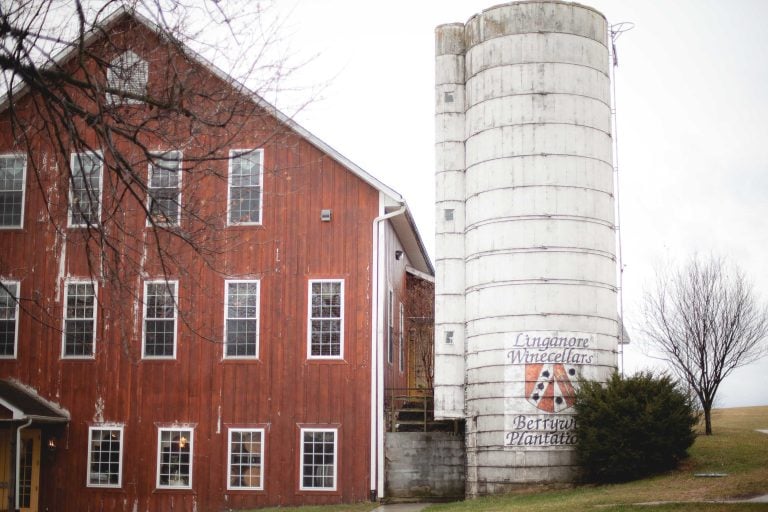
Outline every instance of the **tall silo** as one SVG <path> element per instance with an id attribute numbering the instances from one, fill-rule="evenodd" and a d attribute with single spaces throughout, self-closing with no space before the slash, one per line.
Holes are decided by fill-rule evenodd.
<path id="1" fill-rule="evenodd" d="M 608 26 L 603 14 L 583 5 L 554 1 L 529 1 L 493 6 L 462 24 L 442 25 L 436 31 L 436 177 L 437 181 L 435 407 L 438 418 L 466 418 L 468 496 L 502 492 L 523 483 L 570 481 L 575 477 L 572 394 L 581 379 L 605 380 L 616 367 L 618 333 Z"/>

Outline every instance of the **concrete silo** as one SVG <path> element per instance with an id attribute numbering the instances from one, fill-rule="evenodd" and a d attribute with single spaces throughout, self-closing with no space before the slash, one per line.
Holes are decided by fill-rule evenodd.
<path id="1" fill-rule="evenodd" d="M 590 7 L 557 1 L 530 1 L 494 6 L 462 24 L 443 25 L 436 29 L 436 260 L 435 415 L 440 418 L 466 418 L 468 496 L 506 491 L 522 483 L 569 481 L 575 477 L 572 394 L 581 379 L 605 380 L 616 367 L 618 333 L 609 57 L 609 28 L 603 15 Z"/>

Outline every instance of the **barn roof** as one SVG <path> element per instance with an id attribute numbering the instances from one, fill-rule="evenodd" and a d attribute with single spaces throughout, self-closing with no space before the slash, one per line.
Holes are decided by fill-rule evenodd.
<path id="1" fill-rule="evenodd" d="M 434 269 L 410 211 L 402 195 L 360 167 L 263 98 L 255 92 L 201 55 L 187 45 L 182 45 L 187 56 L 239 91 L 249 95 L 254 102 L 311 144 L 335 160 L 365 182 L 394 201 L 406 207 L 405 222 L 392 219 L 393 225 L 413 265 L 421 271 L 434 275 Z M 91 28 L 84 37 L 84 45 L 89 46 L 113 27 L 125 19 L 133 19 L 157 34 L 168 37 L 157 24 L 134 10 L 124 6 L 120 7 Z M 0 101 L 0 113 L 4 112 L 13 100 L 17 100 L 29 91 L 29 87 L 22 83 L 17 89 Z M 76 47 L 71 46 L 62 50 L 54 56 L 53 63 L 60 66 L 76 54 Z"/>
<path id="2" fill-rule="evenodd" d="M 0 380 L 0 408 L 5 409 L 3 416 L 11 416 L 2 418 L 7 421 L 32 420 L 45 423 L 64 423 L 70 421 L 67 412 L 48 402 L 31 389 L 11 380 Z"/>

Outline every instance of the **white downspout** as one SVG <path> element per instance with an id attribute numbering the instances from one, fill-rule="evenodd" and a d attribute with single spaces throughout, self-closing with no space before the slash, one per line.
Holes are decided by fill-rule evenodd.
<path id="1" fill-rule="evenodd" d="M 15 500 L 15 509 L 18 511 L 19 507 L 20 473 L 21 451 L 22 451 L 21 444 L 21 431 L 30 426 L 32 422 L 32 418 L 28 418 L 27 422 L 19 427 L 16 432 L 16 449 L 15 486 L 14 498 Z"/>
<path id="2" fill-rule="evenodd" d="M 372 223 L 373 246 L 372 255 L 372 268 L 371 333 L 371 399 L 370 477 L 371 495 L 375 492 L 378 500 L 384 496 L 384 412 L 383 408 L 384 396 L 384 371 L 381 362 L 383 358 L 383 346 L 380 341 L 379 328 L 379 298 L 380 282 L 383 276 L 379 272 L 379 250 L 380 228 L 381 222 L 404 213 L 407 209 L 404 203 L 398 210 L 376 217 Z"/>

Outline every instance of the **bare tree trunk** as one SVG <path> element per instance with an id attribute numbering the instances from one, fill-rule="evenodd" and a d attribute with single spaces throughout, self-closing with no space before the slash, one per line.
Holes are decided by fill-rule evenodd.
<path id="1" fill-rule="evenodd" d="M 645 293 L 643 309 L 645 320 L 642 330 L 647 340 L 658 352 L 658 357 L 667 361 L 674 372 L 698 398 L 705 415 L 705 433 L 712 435 L 711 410 L 720 384 L 734 369 L 752 362 L 766 355 L 766 337 L 768 333 L 768 309 L 755 297 L 751 284 L 739 269 L 719 258 L 711 257 L 707 259 L 692 258 L 684 267 L 671 272 L 658 273 L 656 288 Z"/>

